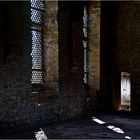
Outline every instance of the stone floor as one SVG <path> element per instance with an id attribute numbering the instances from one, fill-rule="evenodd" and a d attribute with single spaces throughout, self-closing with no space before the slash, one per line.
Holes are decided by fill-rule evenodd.
<path id="1" fill-rule="evenodd" d="M 97 115 L 85 118 L 81 118 L 73 120 L 59 122 L 40 127 L 45 133 L 47 135 L 48 139 L 140 139 L 140 116 L 122 115 L 118 115 L 114 114 L 116 115 Z M 31 130 L 25 131 L 19 131 L 12 133 L 7 133 L 6 135 L 6 132 L 1 135 L 0 139 L 6 138 L 7 139 L 35 139 L 35 132 L 37 132 L 41 129 L 39 127 Z"/>

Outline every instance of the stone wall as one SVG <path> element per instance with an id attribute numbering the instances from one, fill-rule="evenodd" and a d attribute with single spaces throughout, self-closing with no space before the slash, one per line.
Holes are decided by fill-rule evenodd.
<path id="1" fill-rule="evenodd" d="M 100 89 L 100 2 L 90 2 L 88 8 L 88 15 L 89 13 L 88 22 L 88 68 L 89 72 L 88 79 L 88 85 L 89 87 L 88 92 L 89 100 L 87 100 L 89 107 L 87 108 L 95 109 L 97 107 L 96 104 L 98 96 Z"/>
<path id="2" fill-rule="evenodd" d="M 3 128 L 12 127 L 18 126 L 18 128 L 29 127 L 35 127 L 35 126 L 59 120 L 69 119 L 70 118 L 81 115 L 83 110 L 83 83 L 82 79 L 83 73 L 83 63 L 82 59 L 83 55 L 83 51 L 80 49 L 82 45 L 82 22 L 75 18 L 71 20 L 72 6 L 76 4 L 65 2 L 59 2 L 61 3 L 50 1 L 46 2 L 46 6 L 44 32 L 44 52 L 43 57 L 44 71 L 44 82 L 41 90 L 32 92 L 31 78 L 32 68 L 31 48 L 32 48 L 31 36 L 30 19 L 30 2 L 4 2 L 4 5 L 0 4 L 1 8 L 0 9 L 3 10 L 7 9 L 7 18 L 5 19 L 5 15 L 1 11 L 0 29 L 4 35 L 5 31 L 7 32 L 4 38 L 0 38 L 2 47 L 1 51 L 0 56 L 3 59 L 0 63 L 0 76 L 1 74 L 0 83 L 0 127 L 4 130 Z M 75 10 L 79 10 L 80 6 L 76 5 Z M 44 99 L 42 98 L 46 98 L 43 104 L 40 99 Z M 73 38 L 72 34 L 76 34 L 77 38 Z M 82 15 L 82 11 L 80 10 L 80 12 L 77 16 L 81 13 Z M 8 27 L 5 27 L 5 22 Z M 82 16 L 79 17 L 82 19 Z M 76 42 L 78 39 L 78 43 Z"/>
<path id="3" fill-rule="evenodd" d="M 40 124 L 46 118 L 44 114 L 45 114 L 45 110 L 43 107 L 39 107 L 37 103 L 37 97 L 33 92 L 32 94 L 31 79 L 31 43 L 30 24 L 30 20 L 24 20 L 30 18 L 30 14 L 26 15 L 29 11 L 29 2 L 9 2 L 7 3 L 1 4 L 2 7 L 5 6 L 4 8 L 7 9 L 7 18 L 5 22 L 7 26 L 5 28 L 6 33 L 4 45 L 5 52 L 4 55 L 4 60 L 0 67 L 1 76 L 0 81 L 0 97 L 1 95 L 0 104 L 0 123 L 2 128 L 8 127 L 12 127 L 16 126 L 23 127 L 31 126 Z M 5 27 L 4 26 L 1 21 L 1 27 Z M 3 18 L 3 13 L 1 13 Z"/>
<path id="4" fill-rule="evenodd" d="M 139 54 L 140 50 L 139 51 L 140 37 L 140 33 L 139 35 L 140 29 L 139 31 L 140 27 L 140 2 L 126 2 L 128 3 L 123 3 L 119 4 L 118 2 L 118 7 L 119 13 L 117 19 L 117 24 L 116 26 L 118 29 L 115 35 L 116 41 L 115 40 L 116 45 L 114 48 L 114 69 L 116 69 L 121 72 L 128 72 L 130 73 L 131 89 L 131 105 L 132 111 L 134 111 L 139 112 L 140 104 L 139 105 L 140 97 L 139 92 L 140 90 L 139 85 L 139 81 L 140 75 L 139 77 L 140 65 L 140 58 Z"/>
<path id="5" fill-rule="evenodd" d="M 44 29 L 44 63 L 44 81 L 47 89 L 48 88 L 53 89 L 53 90 L 58 91 L 58 82 L 59 78 L 58 67 L 58 57 L 59 53 L 58 46 L 58 31 L 57 14 L 58 9 L 57 2 L 58 1 L 54 1 L 50 2 L 46 2 L 45 7 L 46 11 L 45 9 L 44 22 L 45 22 Z"/>
<path id="6" fill-rule="evenodd" d="M 59 28 L 59 75 L 60 81 L 59 85 L 60 89 L 61 107 L 63 108 L 63 112 L 62 114 L 67 116 L 67 118 L 70 118 L 70 116 L 78 116 L 82 114 L 84 101 L 83 103 L 83 99 L 84 95 L 83 88 L 83 78 L 82 80 L 83 74 L 83 52 L 81 48 L 82 46 L 82 8 L 78 2 L 60 2 L 59 5 L 58 18 Z"/>
<path id="7" fill-rule="evenodd" d="M 104 99 L 104 103 L 108 104 L 109 102 L 110 106 L 111 107 L 113 103 L 115 108 L 119 108 L 120 100 L 120 96 L 121 92 L 120 88 L 121 78 L 120 80 L 121 72 L 129 72 L 131 76 L 130 75 L 131 85 L 131 107 L 132 111 L 139 112 L 139 97 L 140 99 L 139 92 L 139 68 L 140 64 L 139 57 L 139 41 L 140 37 L 139 30 L 140 12 L 139 10 L 140 6 L 140 2 L 103 2 L 102 5 L 101 18 L 102 16 L 101 29 L 101 87 L 102 93 L 101 91 L 102 96 Z"/>
<path id="8" fill-rule="evenodd" d="M 32 69 L 31 47 L 32 49 L 30 21 L 30 2 L 0 2 L 0 13 L 1 17 L 0 22 L 0 59 L 0 97 L 0 128 L 17 126 L 24 127 L 34 126 L 59 120 L 63 120 L 82 115 L 85 107 L 99 109 L 102 111 L 107 111 L 113 108 L 113 98 L 119 105 L 120 82 L 119 75 L 122 71 L 131 73 L 131 100 L 132 110 L 139 112 L 140 105 L 139 102 L 139 76 L 140 65 L 139 58 L 139 43 L 140 37 L 139 33 L 140 17 L 140 7 L 139 2 L 133 2 L 133 4 L 128 2 L 101 2 L 101 31 L 99 27 L 100 17 L 100 11 L 98 3 L 90 2 L 89 9 L 89 58 L 89 92 L 91 96 L 89 96 L 91 102 L 88 107 L 86 102 L 87 93 L 84 89 L 83 77 L 84 73 L 83 52 L 82 44 L 83 40 L 83 20 L 82 22 L 84 2 L 58 2 L 50 1 L 46 2 L 46 6 L 44 30 L 44 51 L 43 55 L 44 75 L 44 81 L 42 89 L 32 93 L 31 77 Z M 45 100 L 41 103 L 40 98 Z M 99 31 L 102 33 L 99 35 Z"/>

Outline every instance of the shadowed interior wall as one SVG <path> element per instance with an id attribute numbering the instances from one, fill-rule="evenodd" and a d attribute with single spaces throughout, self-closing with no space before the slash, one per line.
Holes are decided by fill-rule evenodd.
<path id="1" fill-rule="evenodd" d="M 83 62 L 82 58 L 83 54 L 82 47 L 82 4 L 79 5 L 72 2 L 68 4 L 64 2 L 54 2 L 50 1 L 46 2 L 45 24 L 44 27 L 45 28 L 44 37 L 45 38 L 44 43 L 43 63 L 44 67 L 44 83 L 42 89 L 36 92 L 32 92 L 31 78 L 32 68 L 32 59 L 31 54 L 32 44 L 30 14 L 30 2 L 25 1 L 20 2 L 0 2 L 1 17 L 0 24 L 0 31 L 1 29 L 0 37 L 1 42 L 0 57 L 4 60 L 1 60 L 0 65 L 0 71 L 1 75 L 0 82 L 0 114 L 0 128 L 14 127 L 18 126 L 18 128 L 25 127 L 34 126 L 58 120 L 62 120 L 70 118 L 81 115 L 83 110 L 83 83 L 82 79 L 83 73 Z M 40 97 L 41 95 L 41 99 L 48 98 L 41 105 Z M 75 11 L 78 14 L 74 17 L 72 17 Z M 6 9 L 7 9 L 7 13 L 5 13 Z M 7 16 L 5 19 L 5 14 Z"/>
<path id="2" fill-rule="evenodd" d="M 82 39 L 82 26 L 83 28 L 82 21 L 83 7 L 81 2 L 59 2 L 58 20 L 59 26 L 59 73 L 60 81 L 59 85 L 60 89 L 60 94 L 61 100 L 63 100 L 62 104 L 64 111 L 65 109 L 65 114 L 68 118 L 71 116 L 75 115 L 79 115 L 82 113 L 83 109 L 83 104 L 84 104 L 83 100 L 84 96 L 83 87 L 83 60 Z"/>
<path id="3" fill-rule="evenodd" d="M 101 5 L 101 24 L 100 35 L 101 39 L 100 54 L 100 94 L 99 98 L 100 106 L 99 108 L 103 111 L 108 111 L 112 109 L 112 90 L 111 81 L 110 77 L 112 73 L 112 41 L 113 43 L 112 36 L 112 24 L 114 20 L 112 19 L 114 18 L 113 11 L 112 3 L 107 1 L 108 2 L 102 2 Z"/>
<path id="4" fill-rule="evenodd" d="M 139 44 L 140 38 L 140 2 L 130 2 L 124 3 L 126 2 L 118 3 L 120 2 L 116 3 L 116 4 L 118 8 L 117 9 L 118 16 L 116 17 L 116 21 L 117 21 L 114 28 L 116 27 L 118 29 L 114 34 L 114 47 L 113 51 L 114 69 L 115 69 L 120 72 L 129 72 L 131 75 L 131 107 L 132 111 L 139 112 L 140 105 L 139 103 L 140 97 L 139 93 L 140 89 L 139 86 L 139 82 L 140 60 L 139 56 L 140 48 Z"/>
<path id="5" fill-rule="evenodd" d="M 97 105 L 98 99 L 97 99 L 99 95 L 100 89 L 100 2 L 89 2 L 88 7 L 88 63 L 88 95 L 87 95 L 89 100 L 87 100 L 88 108 L 90 108 L 92 110 L 97 108 L 98 107 Z"/>
<path id="6" fill-rule="evenodd" d="M 139 44 L 140 36 L 139 31 L 140 13 L 139 9 L 140 5 L 140 2 L 102 2 L 101 21 L 101 98 L 104 98 L 104 103 L 106 104 L 110 103 L 110 107 L 117 106 L 116 107 L 120 104 L 120 96 L 121 88 L 120 90 L 121 81 L 120 76 L 121 78 L 121 72 L 129 72 L 131 75 L 131 107 L 132 111 L 137 112 L 139 112 L 139 106 L 140 108 L 139 101 L 139 80 L 139 68 L 140 64 L 139 57 Z M 115 104 L 112 106 L 112 100 Z"/>
<path id="7" fill-rule="evenodd" d="M 77 116 L 81 116 L 86 105 L 86 93 L 84 89 L 83 77 L 84 73 L 83 48 L 83 12 L 84 2 L 70 2 L 58 1 L 60 2 L 49 1 L 46 3 L 45 24 L 45 35 L 43 60 L 44 70 L 44 86 L 40 92 L 32 92 L 31 78 L 32 68 L 31 48 L 32 48 L 30 16 L 30 3 L 27 1 L 20 1 L 16 2 L 0 2 L 0 32 L 0 77 L 0 126 L 2 129 L 6 127 L 16 127 L 14 126 L 25 127 L 34 126 L 51 122 L 68 119 Z M 89 99 L 95 101 L 98 96 L 95 96 L 96 92 L 100 88 L 98 99 L 95 105 L 90 106 L 102 111 L 109 111 L 118 106 L 120 95 L 120 76 L 121 72 L 129 72 L 131 75 L 131 106 L 132 111 L 139 112 L 140 108 L 140 85 L 140 57 L 140 45 L 140 2 L 101 2 L 101 25 L 100 37 L 98 33 L 99 25 L 98 26 L 100 11 L 94 8 L 95 4 L 91 2 L 89 13 L 90 17 L 89 32 L 89 60 L 90 72 L 89 76 L 91 89 L 90 93 L 93 95 Z M 39 105 L 39 97 L 41 96 L 49 99 L 45 102 Z M 93 21 L 93 14 L 97 15 Z M 99 69 L 100 71 L 100 83 L 99 80 Z M 99 37 L 100 39 L 100 47 L 99 44 Z M 98 65 L 100 60 L 100 66 Z"/>

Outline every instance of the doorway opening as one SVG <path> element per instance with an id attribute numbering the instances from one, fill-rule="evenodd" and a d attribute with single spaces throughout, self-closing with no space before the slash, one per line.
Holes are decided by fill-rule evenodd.
<path id="1" fill-rule="evenodd" d="M 131 84 L 130 77 L 130 73 L 126 72 L 121 72 L 121 103 L 120 110 L 130 111 L 131 109 Z"/>

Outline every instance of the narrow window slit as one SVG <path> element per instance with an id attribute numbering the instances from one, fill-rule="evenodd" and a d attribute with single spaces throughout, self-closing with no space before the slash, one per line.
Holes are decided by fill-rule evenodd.
<path id="1" fill-rule="evenodd" d="M 84 57 L 84 74 L 83 79 L 85 84 L 89 83 L 88 82 L 88 45 L 87 41 L 88 33 L 88 28 L 87 30 L 88 26 L 88 19 L 87 8 L 85 5 L 84 9 L 83 18 L 83 43 Z"/>
<path id="2" fill-rule="evenodd" d="M 42 62 L 43 58 L 43 35 L 42 33 L 43 25 L 44 3 L 42 0 L 38 1 L 39 0 L 32 0 L 30 1 L 31 7 L 31 25 L 32 41 L 32 50 L 31 54 L 32 58 L 32 74 L 31 83 L 34 84 L 42 84 L 43 82 L 43 66 Z"/>

